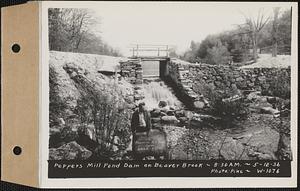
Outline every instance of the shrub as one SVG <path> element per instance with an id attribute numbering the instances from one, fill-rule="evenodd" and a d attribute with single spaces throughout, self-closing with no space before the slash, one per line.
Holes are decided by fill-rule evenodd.
<path id="1" fill-rule="evenodd" d="M 217 43 L 217 45 L 213 47 L 208 49 L 207 59 L 209 64 L 220 65 L 218 64 L 223 65 L 227 64 L 232 60 L 229 52 L 228 51 L 226 46 L 222 45 L 221 41 L 220 43 Z"/>
<path id="2" fill-rule="evenodd" d="M 97 154 L 99 157 L 103 157 L 106 155 L 112 155 L 113 145 L 117 146 L 119 150 L 125 150 L 130 140 L 130 122 L 128 114 L 131 112 L 126 108 L 125 108 L 120 104 L 118 99 L 114 95 L 118 93 L 111 94 L 107 94 L 103 92 L 95 97 L 92 95 L 83 97 L 79 100 L 78 105 L 76 109 L 79 115 L 82 119 L 82 124 L 88 124 L 92 123 L 95 128 L 95 133 L 96 141 L 100 144 L 97 150 Z M 119 138 L 119 142 L 115 144 L 114 140 L 115 136 Z"/>
<path id="3" fill-rule="evenodd" d="M 77 102 L 77 107 L 75 108 L 75 112 L 80 119 L 82 127 L 86 127 L 91 124 L 95 127 L 95 133 L 96 141 L 99 145 L 94 154 L 98 157 L 105 158 L 113 156 L 113 153 L 117 154 L 126 149 L 129 143 L 130 139 L 130 111 L 124 99 L 121 95 L 116 84 L 112 85 L 111 84 L 100 86 L 96 83 L 85 78 L 85 76 L 81 74 L 74 75 L 74 72 L 72 78 L 73 79 L 77 88 L 81 94 L 81 98 Z M 116 144 L 116 136 L 118 140 Z M 117 146 L 117 150 L 113 149 Z"/>
<path id="4" fill-rule="evenodd" d="M 247 103 L 246 105 L 245 99 L 240 93 L 236 86 L 233 86 L 230 88 L 224 86 L 222 89 L 218 89 L 213 85 L 207 84 L 204 82 L 198 82 L 194 88 L 194 89 L 198 94 L 202 94 L 209 102 L 210 104 L 210 108 L 209 113 L 213 115 L 215 115 L 222 118 L 222 125 L 229 126 L 233 124 L 234 120 L 238 120 L 247 117 L 248 113 L 249 113 Z"/>
<path id="5" fill-rule="evenodd" d="M 225 100 L 221 97 L 223 96 L 216 95 L 212 100 L 212 105 L 211 103 L 212 108 L 212 112 L 216 115 L 221 117 L 230 121 L 234 119 L 238 119 L 246 117 L 248 113 L 247 108 L 247 106 L 243 98 L 238 98 L 237 100 L 231 101 L 223 101 Z"/>

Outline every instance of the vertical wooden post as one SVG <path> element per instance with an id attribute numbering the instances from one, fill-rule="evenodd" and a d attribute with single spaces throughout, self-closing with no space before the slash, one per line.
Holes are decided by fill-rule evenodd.
<path id="1" fill-rule="evenodd" d="M 166 56 L 169 57 L 169 52 L 168 45 L 166 45 Z"/>

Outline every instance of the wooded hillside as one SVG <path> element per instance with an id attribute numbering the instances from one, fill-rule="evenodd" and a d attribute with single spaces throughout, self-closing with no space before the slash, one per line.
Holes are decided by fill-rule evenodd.
<path id="1" fill-rule="evenodd" d="M 249 17 L 245 16 L 245 23 L 241 25 L 237 25 L 236 29 L 217 34 L 209 35 L 203 40 L 199 42 L 192 41 L 189 50 L 180 58 L 190 62 L 204 62 L 210 64 L 227 64 L 232 62 L 237 63 L 244 63 L 250 60 L 256 61 L 257 53 L 272 53 L 274 57 L 278 54 L 290 54 L 291 46 L 291 26 L 292 22 L 291 17 L 291 10 L 281 10 L 274 8 L 273 16 L 267 18 L 261 10 L 256 17 Z"/>

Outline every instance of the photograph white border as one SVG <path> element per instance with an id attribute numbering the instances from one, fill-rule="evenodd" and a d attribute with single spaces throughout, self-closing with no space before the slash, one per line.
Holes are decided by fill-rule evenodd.
<path id="1" fill-rule="evenodd" d="M 61 8 L 87 8 L 97 6 L 101 6 L 102 3 L 112 3 L 116 4 L 125 3 L 142 3 L 140 2 L 104 2 L 86 1 L 76 2 L 70 1 L 66 2 L 62 1 L 46 1 L 40 2 L 41 20 L 41 48 L 40 52 L 41 58 L 41 70 L 40 74 L 41 79 L 40 100 L 40 150 L 40 187 L 45 188 L 218 188 L 264 187 L 297 187 L 297 181 L 297 116 L 298 72 L 298 30 L 298 7 L 296 2 L 209 2 L 144 2 L 145 6 L 149 3 L 187 3 L 222 4 L 226 5 L 233 4 L 242 6 L 246 6 L 251 3 L 260 4 L 263 6 L 272 6 L 289 5 L 293 7 L 292 18 L 292 51 L 291 68 L 292 83 L 291 96 L 291 141 L 293 156 L 293 160 L 291 163 L 291 171 L 292 177 L 288 178 L 277 177 L 273 178 L 269 177 L 198 177 L 193 178 L 185 177 L 160 178 L 156 177 L 146 178 L 76 178 L 58 179 L 48 178 L 48 159 L 49 151 L 48 147 L 49 135 L 49 63 L 48 26 L 48 8 L 52 8 L 56 7 Z"/>

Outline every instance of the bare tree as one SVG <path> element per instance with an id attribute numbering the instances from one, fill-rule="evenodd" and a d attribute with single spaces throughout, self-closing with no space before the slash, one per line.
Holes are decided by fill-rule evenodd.
<path id="1" fill-rule="evenodd" d="M 72 52 L 78 50 L 80 44 L 83 36 L 84 35 L 90 30 L 90 28 L 95 22 L 92 18 L 91 14 L 89 13 L 87 9 L 62 9 L 63 13 L 62 14 L 65 25 L 65 29 L 67 33 L 68 40 L 72 46 L 70 48 Z"/>
<path id="2" fill-rule="evenodd" d="M 73 52 L 105 55 L 120 56 L 121 54 L 118 50 L 112 47 L 102 40 L 101 35 L 100 26 L 101 18 L 90 9 L 64 8 L 52 8 L 48 10 L 49 20 L 49 46 L 50 50 L 58 51 Z"/>
<path id="3" fill-rule="evenodd" d="M 280 8 L 278 7 L 274 7 L 276 8 L 273 8 L 274 17 L 273 21 L 272 34 L 272 56 L 275 57 L 277 56 L 278 46 L 278 18 Z"/>
<path id="4" fill-rule="evenodd" d="M 82 9 L 69 8 L 65 9 L 49 9 L 49 41 L 51 50 L 72 51 L 77 51 L 83 38 L 83 36 L 87 34 L 93 25 L 97 24 L 97 21 L 94 20 L 92 15 L 88 9 Z"/>
<path id="5" fill-rule="evenodd" d="M 257 52 L 258 47 L 257 46 L 259 39 L 259 34 L 260 32 L 268 21 L 269 21 L 269 17 L 266 17 L 263 12 L 263 9 L 260 9 L 256 17 L 246 16 L 244 13 L 245 20 L 245 24 L 241 27 L 239 28 L 242 28 L 246 31 L 243 33 L 246 33 L 250 35 L 252 42 L 253 54 L 254 62 L 256 62 L 258 57 Z"/>

